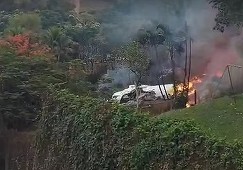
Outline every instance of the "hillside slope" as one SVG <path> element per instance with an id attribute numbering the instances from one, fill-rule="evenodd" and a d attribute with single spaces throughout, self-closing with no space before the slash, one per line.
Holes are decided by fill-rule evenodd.
<path id="1" fill-rule="evenodd" d="M 220 138 L 225 138 L 226 140 L 231 142 L 235 140 L 243 141 L 243 94 L 235 97 L 236 101 L 236 105 L 233 99 L 229 97 L 225 97 L 211 101 L 207 103 L 190 108 L 176 111 L 169 112 L 161 116 L 163 116 L 178 119 L 191 119 L 200 125 L 202 129 L 208 133 Z"/>

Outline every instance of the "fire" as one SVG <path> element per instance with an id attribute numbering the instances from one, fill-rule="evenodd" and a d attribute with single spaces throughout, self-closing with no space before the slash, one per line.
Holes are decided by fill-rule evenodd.
<path id="1" fill-rule="evenodd" d="M 201 78 L 200 80 L 200 78 L 196 76 L 192 78 L 188 84 L 187 86 L 186 84 L 186 86 L 182 83 L 178 85 L 177 86 L 176 88 L 178 93 L 180 93 L 184 92 L 188 90 L 188 94 L 189 100 L 187 104 L 186 105 L 187 108 L 191 107 L 192 103 L 194 103 L 193 95 L 195 94 L 196 89 L 197 85 L 203 82 Z"/>
<path id="2" fill-rule="evenodd" d="M 206 75 L 208 74 L 203 74 L 200 76 L 196 76 L 191 79 L 187 85 L 184 85 L 184 83 L 178 84 L 176 87 L 177 93 L 179 94 L 183 93 L 188 94 L 188 103 L 186 105 L 187 109 L 188 108 L 197 103 L 197 98 L 198 94 L 200 97 L 200 91 L 196 90 L 203 84 L 204 80 L 206 82 L 209 78 L 214 77 L 216 77 L 221 78 L 224 73 L 223 74 L 222 70 L 218 70 L 212 74 Z"/>
<path id="3" fill-rule="evenodd" d="M 196 77 L 192 78 L 188 85 L 188 87 L 186 85 L 185 87 L 183 83 L 182 83 L 178 85 L 177 86 L 177 90 L 178 92 L 182 92 L 186 90 L 188 88 L 188 91 L 189 95 L 194 94 L 194 92 L 196 89 L 196 85 L 200 84 L 201 82 L 202 84 L 202 81 L 199 77 L 195 76 Z"/>
<path id="4" fill-rule="evenodd" d="M 188 102 L 186 105 L 186 108 L 190 108 L 191 106 Z"/>

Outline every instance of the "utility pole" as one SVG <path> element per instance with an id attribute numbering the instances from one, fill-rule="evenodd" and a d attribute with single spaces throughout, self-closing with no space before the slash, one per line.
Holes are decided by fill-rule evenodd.
<path id="1" fill-rule="evenodd" d="M 187 81 L 187 77 L 188 73 L 187 75 L 188 69 L 187 71 L 188 61 L 188 30 L 187 23 L 186 21 L 185 26 L 186 40 L 185 41 L 186 45 L 185 43 L 185 59 L 184 74 L 185 74 L 184 77 L 184 88 L 187 88 L 187 84 L 186 79 Z"/>
<path id="2" fill-rule="evenodd" d="M 232 95 L 236 94 L 235 93 L 234 85 L 233 82 L 231 73 L 230 68 L 232 67 L 240 69 L 242 69 L 242 66 L 236 65 L 227 65 L 223 73 L 223 74 L 220 79 L 221 79 L 221 82 L 226 72 L 228 73 L 230 83 Z M 233 97 L 234 101 L 235 105 L 236 104 L 236 100 L 235 97 Z"/>

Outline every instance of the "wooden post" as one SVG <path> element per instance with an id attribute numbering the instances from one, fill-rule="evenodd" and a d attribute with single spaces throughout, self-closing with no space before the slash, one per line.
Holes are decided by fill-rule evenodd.
<path id="1" fill-rule="evenodd" d="M 231 88 L 233 95 L 235 94 L 233 84 L 231 75 L 230 70 L 230 66 L 227 66 L 228 73 L 230 81 L 231 87 Z M 236 101 L 234 97 L 233 96 L 234 102 L 236 105 Z"/>
<path id="2" fill-rule="evenodd" d="M 197 102 L 197 91 L 195 89 L 194 94 L 194 103 L 196 106 Z"/>

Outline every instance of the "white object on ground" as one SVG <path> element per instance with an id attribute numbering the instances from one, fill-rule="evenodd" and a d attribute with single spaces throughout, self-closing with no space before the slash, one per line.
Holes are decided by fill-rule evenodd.
<path id="1" fill-rule="evenodd" d="M 138 88 L 140 88 L 145 92 L 152 92 L 152 90 L 155 94 L 155 98 L 156 97 L 164 98 L 163 97 L 161 93 L 162 90 L 163 95 L 166 97 L 166 93 L 167 92 L 168 95 L 173 95 L 173 84 L 166 84 L 164 89 L 163 85 L 160 85 L 161 88 L 161 92 L 159 86 L 158 85 L 154 86 L 144 85 L 139 86 Z M 121 91 L 117 92 L 112 95 L 112 100 L 116 101 L 116 102 L 120 103 L 121 100 L 124 95 L 128 95 L 129 94 L 134 90 L 135 90 L 135 85 L 130 85 L 128 88 Z M 165 93 L 165 89 L 166 91 Z"/>

